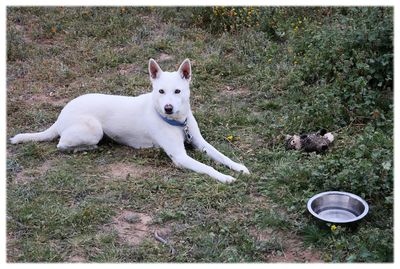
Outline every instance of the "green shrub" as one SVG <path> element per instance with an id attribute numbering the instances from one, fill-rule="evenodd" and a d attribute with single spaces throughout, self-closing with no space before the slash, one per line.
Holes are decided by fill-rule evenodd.
<path id="1" fill-rule="evenodd" d="M 309 85 L 324 81 L 331 83 L 334 87 L 335 94 L 341 99 L 343 113 L 348 122 L 356 119 L 359 123 L 369 119 L 373 109 L 388 111 L 392 102 L 393 76 L 393 14 L 392 9 L 378 8 L 355 8 L 347 11 L 347 16 L 342 16 L 339 9 L 330 19 L 330 23 L 306 25 L 303 30 L 293 31 L 291 38 L 294 45 L 292 56 L 293 62 L 299 64 L 302 81 Z"/>
<path id="2" fill-rule="evenodd" d="M 310 102 L 317 104 L 317 108 L 324 108 L 319 101 L 336 104 L 340 101 L 335 114 L 342 119 L 334 123 L 340 125 L 347 124 L 353 121 L 360 122 L 366 122 L 371 119 L 371 113 L 390 111 L 393 100 L 393 8 L 372 8 L 368 7 L 354 8 L 291 8 L 269 7 L 211 7 L 194 10 L 191 19 L 193 23 L 217 33 L 226 32 L 231 32 L 243 34 L 249 28 L 263 32 L 271 39 L 279 38 L 287 43 L 287 59 L 282 59 L 295 66 L 295 72 L 289 75 L 288 87 L 292 90 L 298 90 L 310 85 L 327 85 L 332 97 L 324 100 L 316 99 L 313 90 L 309 92 L 302 89 L 302 93 L 311 97 Z M 266 57 L 262 59 L 254 59 L 259 63 L 270 64 L 272 58 Z M 255 39 L 262 41 L 262 37 L 249 36 L 248 43 L 253 44 Z M 240 44 L 240 49 L 245 50 L 246 44 Z M 246 58 L 252 58 L 251 53 L 246 53 Z M 270 49 L 259 44 L 266 52 Z M 322 94 L 330 93 L 323 89 Z"/>

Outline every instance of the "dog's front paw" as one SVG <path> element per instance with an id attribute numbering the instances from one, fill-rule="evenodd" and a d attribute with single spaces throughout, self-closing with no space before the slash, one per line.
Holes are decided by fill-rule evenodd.
<path id="1" fill-rule="evenodd" d="M 10 143 L 12 144 L 16 144 L 20 142 L 20 141 L 19 137 L 21 136 L 17 135 L 9 139 Z"/>
<path id="2" fill-rule="evenodd" d="M 219 181 L 223 183 L 230 183 L 236 180 L 236 179 L 231 176 L 222 174 L 216 179 Z"/>
<path id="3" fill-rule="evenodd" d="M 244 166 L 244 165 L 236 163 L 230 168 L 236 171 L 241 172 L 245 174 L 250 174 L 249 170 Z"/>

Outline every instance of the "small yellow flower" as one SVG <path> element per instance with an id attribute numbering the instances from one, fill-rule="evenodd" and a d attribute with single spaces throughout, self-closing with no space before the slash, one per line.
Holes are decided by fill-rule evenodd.
<path id="1" fill-rule="evenodd" d="M 55 26 L 52 26 L 51 29 L 51 33 L 56 33 L 57 30 Z"/>
<path id="2" fill-rule="evenodd" d="M 271 63 L 272 62 L 272 58 L 269 58 L 268 61 L 268 63 Z"/>
<path id="3" fill-rule="evenodd" d="M 337 226 L 335 225 L 331 225 L 330 230 L 331 228 L 332 233 L 333 232 L 337 229 Z"/>
<path id="4" fill-rule="evenodd" d="M 225 138 L 230 142 L 234 141 L 233 140 L 233 135 L 230 135 Z"/>

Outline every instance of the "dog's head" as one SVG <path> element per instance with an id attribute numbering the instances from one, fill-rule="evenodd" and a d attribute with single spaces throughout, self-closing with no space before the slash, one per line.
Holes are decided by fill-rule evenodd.
<path id="1" fill-rule="evenodd" d="M 184 60 L 176 72 L 163 72 L 155 60 L 151 59 L 149 61 L 149 72 L 153 90 L 152 91 L 153 102 L 158 113 L 166 117 L 176 120 L 185 120 L 190 109 L 190 104 L 189 100 L 190 96 L 190 91 L 189 86 L 191 78 L 191 65 L 189 59 Z"/>

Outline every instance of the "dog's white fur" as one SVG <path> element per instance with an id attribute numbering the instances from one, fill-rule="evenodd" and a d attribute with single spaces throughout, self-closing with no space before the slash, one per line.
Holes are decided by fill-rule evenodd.
<path id="1" fill-rule="evenodd" d="M 160 115 L 176 121 L 183 122 L 186 118 L 189 132 L 192 137 L 192 146 L 204 152 L 214 160 L 234 170 L 248 174 L 249 170 L 243 165 L 235 162 L 225 156 L 204 140 L 201 134 L 197 123 L 191 111 L 189 99 L 190 95 L 191 65 L 188 59 L 184 60 L 177 72 L 163 72 L 159 66 L 154 60 L 150 58 L 149 65 L 149 72 L 153 90 L 149 93 L 134 97 L 130 97 L 99 94 L 87 94 L 70 101 L 61 112 L 56 122 L 48 129 L 42 132 L 19 134 L 9 140 L 14 144 L 29 141 L 49 141 L 59 136 L 60 138 L 57 148 L 64 151 L 94 149 L 104 134 L 118 142 L 136 148 L 162 147 L 177 166 L 187 168 L 197 172 L 206 174 L 222 182 L 231 182 L 235 180 L 232 176 L 222 174 L 211 167 L 195 160 L 187 155 L 184 146 L 185 136 L 181 127 L 172 125 L 163 120 Z M 165 108 L 166 104 L 173 107 L 173 114 L 167 114 Z"/>

